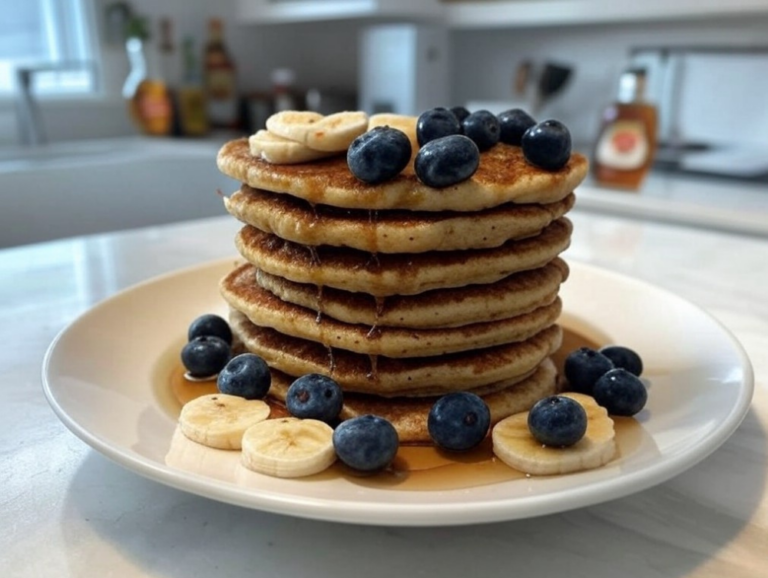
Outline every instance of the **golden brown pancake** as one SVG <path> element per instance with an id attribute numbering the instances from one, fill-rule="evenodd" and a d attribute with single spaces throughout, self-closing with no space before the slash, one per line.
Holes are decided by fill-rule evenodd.
<path id="1" fill-rule="evenodd" d="M 327 347 L 315 342 L 285 335 L 272 329 L 255 325 L 242 313 L 232 309 L 230 313 L 230 324 L 234 334 L 247 350 L 260 356 L 272 367 L 290 375 L 302 375 L 308 373 L 323 373 L 335 379 L 344 390 L 380 395 L 385 397 L 422 395 L 435 395 L 451 391 L 470 390 L 504 382 L 513 383 L 522 379 L 534 371 L 541 362 L 559 348 L 563 336 L 559 325 L 552 325 L 525 341 L 439 356 L 400 359 L 381 356 L 370 356 Z"/>
<path id="2" fill-rule="evenodd" d="M 510 239 L 518 239 L 536 234 L 571 209 L 575 198 L 572 194 L 559 201 L 543 205 L 508 203 L 482 211 L 470 212 L 419 212 L 399 210 L 379 211 L 340 209 L 323 205 L 312 206 L 305 201 L 289 195 L 281 195 L 244 186 L 223 201 L 227 210 L 238 219 L 263 231 L 303 245 L 325 245 L 345 247 L 376 253 L 409 253 L 498 247 Z"/>
<path id="3" fill-rule="evenodd" d="M 495 283 L 434 290 L 410 296 L 397 295 L 377 298 L 363 293 L 353 293 L 332 288 L 296 283 L 260 270 L 249 264 L 242 265 L 245 274 L 254 276 L 257 283 L 283 300 L 348 323 L 378 326 L 421 328 L 462 326 L 471 323 L 486 322 L 523 314 L 553 302 L 557 297 L 560 284 L 567 279 L 569 271 L 566 262 L 557 258 L 543 267 L 510 275 Z"/>
<path id="4" fill-rule="evenodd" d="M 401 209 L 419 211 L 476 211 L 509 203 L 554 203 L 568 196 L 586 176 L 588 165 L 587 158 L 577 153 L 573 154 L 567 164 L 559 171 L 548 171 L 535 167 L 525 160 L 519 147 L 499 143 L 481 154 L 479 168 L 471 178 L 458 184 L 440 189 L 431 188 L 421 183 L 415 175 L 411 162 L 400 175 L 385 183 L 370 185 L 359 181 L 349 170 L 345 155 L 296 165 L 282 165 L 272 164 L 250 155 L 247 138 L 224 143 L 217 156 L 217 165 L 223 173 L 254 188 L 297 196 L 313 204 L 322 204 L 344 208 L 373 210 L 382 209 Z"/>
<path id="5" fill-rule="evenodd" d="M 365 252 L 335 247 L 310 248 L 289 242 L 246 225 L 236 237 L 236 246 L 243 257 L 260 269 L 294 282 L 333 287 L 349 291 L 357 291 L 377 296 L 398 295 L 411 295 L 430 290 L 496 282 L 513 273 L 538 268 L 550 262 L 569 246 L 572 224 L 564 217 L 552 223 L 538 235 L 521 240 L 509 241 L 499 248 L 458 251 L 447 251 L 412 254 L 385 254 L 376 256 Z"/>
<path id="6" fill-rule="evenodd" d="M 427 418 L 432 404 L 436 401 L 437 397 L 411 398 L 398 397 L 388 399 L 363 394 L 345 393 L 343 407 L 339 418 L 346 419 L 362 415 L 373 414 L 386 418 L 392 423 L 397 431 L 401 443 L 427 443 L 431 442 L 427 427 Z M 536 401 L 557 392 L 555 365 L 550 359 L 545 359 L 531 376 L 509 387 L 496 392 L 481 396 L 491 411 L 491 426 L 510 415 L 529 410 Z M 273 369 L 270 395 L 284 402 L 288 389 L 295 378 Z"/>
<path id="7" fill-rule="evenodd" d="M 551 303 L 524 314 L 499 320 L 447 328 L 413 329 L 382 326 L 376 327 L 342 322 L 327 316 L 319 318 L 313 310 L 283 301 L 273 294 L 253 282 L 252 271 L 240 267 L 223 279 L 220 286 L 221 294 L 231 307 L 246 315 L 254 325 L 271 328 L 283 334 L 317 342 L 323 345 L 364 354 L 403 358 L 434 356 L 526 340 L 554 323 L 560 315 L 561 305 L 559 298 Z"/>

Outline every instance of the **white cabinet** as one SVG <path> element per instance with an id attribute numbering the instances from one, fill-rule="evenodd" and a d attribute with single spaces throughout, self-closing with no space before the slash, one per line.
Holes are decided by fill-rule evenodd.
<path id="1" fill-rule="evenodd" d="M 237 12 L 239 21 L 256 24 L 299 22 L 362 18 L 387 18 L 410 19 L 437 18 L 442 17 L 444 5 L 438 0 L 326 0 L 322 1 L 314 0 L 237 0 Z"/>
<path id="2" fill-rule="evenodd" d="M 730 16 L 768 14 L 768 0 L 322 0 L 237 0 L 237 15 L 241 22 L 256 24 L 282 23 L 348 19 L 413 20 L 428 19 L 444 21 L 449 28 L 457 29 L 547 26 L 578 24 L 707 19 Z"/>
<path id="3" fill-rule="evenodd" d="M 491 28 L 625 22 L 629 22 L 716 18 L 726 16 L 768 14 L 768 0 L 447 0 L 443 3 L 447 25 L 454 29 Z"/>

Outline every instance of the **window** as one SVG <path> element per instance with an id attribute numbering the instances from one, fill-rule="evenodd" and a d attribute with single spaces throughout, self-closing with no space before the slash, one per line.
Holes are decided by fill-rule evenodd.
<path id="1" fill-rule="evenodd" d="M 96 73 L 92 45 L 90 15 L 86 6 L 87 0 L 26 0 L 22 2 L 13 1 L 13 9 L 3 9 L 0 19 L 0 96 L 8 96 L 15 91 L 16 81 L 15 68 L 28 67 L 41 70 L 34 75 L 34 91 L 38 94 L 82 94 L 94 92 L 96 88 Z M 0 0 L 0 4 L 11 4 L 12 0 Z"/>

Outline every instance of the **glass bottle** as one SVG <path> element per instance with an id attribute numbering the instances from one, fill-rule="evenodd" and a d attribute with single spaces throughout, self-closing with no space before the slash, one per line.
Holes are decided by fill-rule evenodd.
<path id="1" fill-rule="evenodd" d="M 603 113 L 601 129 L 594 149 L 592 168 L 595 179 L 601 185 L 632 190 L 638 190 L 651 167 L 657 144 L 657 108 L 644 100 L 646 74 L 645 69 L 632 68 L 621 74 L 617 101 L 608 106 Z"/>
<path id="2" fill-rule="evenodd" d="M 208 37 L 204 51 L 204 83 L 207 101 L 209 122 L 214 126 L 220 128 L 237 128 L 238 110 L 235 65 L 225 45 L 223 34 L 223 24 L 221 20 L 214 18 L 209 21 Z"/>

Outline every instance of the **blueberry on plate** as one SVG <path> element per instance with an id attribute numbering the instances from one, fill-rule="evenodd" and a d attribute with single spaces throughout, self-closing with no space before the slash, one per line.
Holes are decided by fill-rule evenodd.
<path id="1" fill-rule="evenodd" d="M 299 377 L 291 384 L 286 395 L 286 407 L 292 416 L 304 419 L 314 419 L 329 423 L 337 418 L 342 408 L 343 398 L 343 393 L 337 382 L 328 376 L 312 373 Z"/>
<path id="2" fill-rule="evenodd" d="M 528 428 L 535 439 L 546 446 L 559 447 L 565 447 L 573 445 L 584 437 L 587 427 L 587 415 L 585 409 L 577 402 L 569 397 L 554 395 L 539 400 L 530 410 L 528 416 Z"/>
<path id="3" fill-rule="evenodd" d="M 433 140 L 421 147 L 415 158 L 414 167 L 417 177 L 428 186 L 436 188 L 441 188 L 456 184 L 470 178 L 476 171 L 479 165 L 480 154 L 477 145 L 468 137 L 461 135 L 453 135 Z"/>
<path id="4" fill-rule="evenodd" d="M 602 347 L 599 352 L 609 358 L 613 363 L 615 367 L 625 369 L 636 376 L 641 376 L 643 369 L 643 365 L 641 357 L 633 350 L 624 346 L 614 345 Z"/>
<path id="5" fill-rule="evenodd" d="M 591 348 L 583 347 L 573 351 L 567 356 L 564 366 L 564 374 L 569 383 L 570 387 L 573 391 L 591 395 L 595 383 L 599 378 L 610 370 L 614 368 L 613 362 L 606 356 Z"/>
<path id="6" fill-rule="evenodd" d="M 500 128 L 497 117 L 493 114 L 486 110 L 480 110 L 472 113 L 462 121 L 463 134 L 474 141 L 480 151 L 487 150 L 499 142 Z"/>
<path id="7" fill-rule="evenodd" d="M 484 401 L 477 395 L 469 392 L 454 392 L 446 395 L 438 399 L 432 406 L 428 415 L 428 433 L 437 446 L 447 450 L 458 451 L 468 450 L 476 446 L 486 437 L 490 424 L 490 410 Z"/>
<path id="8" fill-rule="evenodd" d="M 407 165 L 411 157 L 412 149 L 410 140 L 404 132 L 388 126 L 378 126 L 364 133 L 354 140 L 347 151 L 347 161 L 349 169 L 358 179 L 369 184 L 377 184 L 391 179 L 398 175 Z"/>
<path id="9" fill-rule="evenodd" d="M 227 344 L 231 345 L 232 341 L 232 333 L 229 325 L 226 320 L 219 316 L 214 314 L 206 314 L 199 317 L 192 322 L 188 329 L 188 342 L 199 336 L 214 336 L 224 340 Z"/>
<path id="10" fill-rule="evenodd" d="M 181 360 L 191 377 L 205 377 L 217 375 L 225 367 L 231 356 L 231 349 L 229 344 L 219 337 L 205 335 L 194 338 L 185 345 L 181 352 Z"/>
<path id="11" fill-rule="evenodd" d="M 461 123 L 454 113 L 447 109 L 442 107 L 437 107 L 424 112 L 418 117 L 416 129 L 417 140 L 420 146 L 423 146 L 429 142 L 442 137 L 461 134 L 462 130 Z"/>
<path id="12" fill-rule="evenodd" d="M 217 377 L 217 385 L 219 392 L 226 394 L 242 397 L 246 399 L 263 399 L 267 394 L 271 385 L 271 374 L 268 366 L 262 358 L 252 353 L 243 353 L 230 359 Z"/>
<path id="13" fill-rule="evenodd" d="M 368 414 L 344 421 L 335 428 L 333 435 L 333 444 L 338 458 L 349 467 L 362 472 L 373 472 L 386 468 L 392 461 L 397 453 L 399 442 L 397 431 L 391 423 L 384 418 Z"/>
<path id="14" fill-rule="evenodd" d="M 571 155 L 571 135 L 565 125 L 555 120 L 547 120 L 533 126 L 524 133 L 521 143 L 523 155 L 533 165 L 543 169 L 553 171 L 558 170 L 565 166 Z"/>
<path id="15" fill-rule="evenodd" d="M 500 141 L 507 144 L 520 146 L 522 141 L 522 137 L 527 130 L 536 124 L 536 121 L 527 113 L 521 109 L 510 109 L 497 115 L 500 129 Z"/>
<path id="16" fill-rule="evenodd" d="M 449 109 L 456 117 L 459 121 L 461 123 L 464 119 L 470 115 L 470 111 L 466 107 L 462 106 L 456 106 Z"/>
<path id="17" fill-rule="evenodd" d="M 593 396 L 598 404 L 606 408 L 610 415 L 623 416 L 633 416 L 644 408 L 648 398 L 646 387 L 638 377 L 625 369 L 621 368 L 616 368 L 604 374 L 594 385 Z"/>

